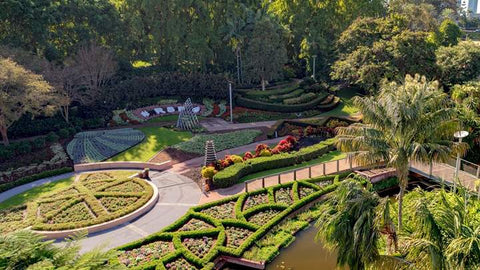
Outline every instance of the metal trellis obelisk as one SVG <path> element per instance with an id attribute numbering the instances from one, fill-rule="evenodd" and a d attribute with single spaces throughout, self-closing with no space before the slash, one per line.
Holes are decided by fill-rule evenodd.
<path id="1" fill-rule="evenodd" d="M 217 159 L 214 143 L 212 140 L 210 140 L 206 142 L 205 149 L 205 163 L 204 165 L 206 166 L 216 161 Z"/>
<path id="2" fill-rule="evenodd" d="M 199 128 L 199 122 L 196 113 L 193 112 L 193 108 L 194 108 L 190 98 L 188 98 L 185 103 L 182 111 L 180 111 L 179 117 L 177 123 L 177 128 L 184 130 L 188 130 L 191 131 L 195 129 Z"/>

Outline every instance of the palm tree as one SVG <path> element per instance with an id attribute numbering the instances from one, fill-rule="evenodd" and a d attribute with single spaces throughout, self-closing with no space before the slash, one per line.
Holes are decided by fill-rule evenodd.
<path id="1" fill-rule="evenodd" d="M 409 166 L 410 161 L 426 163 L 434 161 L 446 161 L 451 155 L 453 150 L 458 148 L 457 144 L 448 139 L 455 129 L 455 122 L 453 121 L 454 111 L 449 104 L 446 94 L 439 89 L 438 82 L 428 82 L 425 77 L 407 75 L 403 84 L 398 84 L 394 82 L 386 84 L 382 87 L 378 95 L 364 98 L 356 97 L 353 102 L 359 109 L 363 115 L 363 123 L 357 123 L 347 127 L 338 128 L 337 137 L 337 146 L 341 151 L 350 152 L 350 157 L 359 165 L 370 165 L 385 162 L 387 166 L 395 168 L 400 184 L 399 203 L 398 228 L 402 230 L 402 211 L 403 199 L 408 182 Z"/>
<path id="2" fill-rule="evenodd" d="M 480 221 L 478 217 L 479 201 L 470 197 L 469 192 L 462 186 L 457 193 L 448 193 L 443 190 L 432 192 L 425 192 L 419 189 L 408 194 L 406 201 L 411 211 L 408 225 L 409 231 L 407 235 L 401 236 L 402 243 L 401 252 L 411 264 L 412 269 L 480 269 Z"/>
<path id="3" fill-rule="evenodd" d="M 355 180 L 345 180 L 334 192 L 333 191 L 322 205 L 322 213 L 319 217 L 316 223 L 318 230 L 316 240 L 321 240 L 324 245 L 331 250 L 335 250 L 338 254 L 337 261 L 337 265 L 341 267 L 347 265 L 353 270 L 358 270 L 365 269 L 365 266 L 376 261 L 379 257 L 378 241 L 380 234 L 376 224 L 376 209 L 379 203 L 378 195 L 373 192 L 369 192 L 360 184 Z"/>
<path id="4" fill-rule="evenodd" d="M 53 241 L 43 241 L 43 237 L 28 230 L 24 230 L 0 236 L 0 269 L 13 270 L 30 269 L 28 270 L 53 269 L 59 269 L 63 270 L 72 269 L 94 269 L 98 270 L 117 269 L 125 269 L 119 264 L 113 262 L 117 254 L 115 251 L 102 252 L 100 247 L 80 255 L 80 246 L 77 241 L 86 235 L 78 235 L 67 241 L 65 245 L 61 247 L 53 245 Z"/>

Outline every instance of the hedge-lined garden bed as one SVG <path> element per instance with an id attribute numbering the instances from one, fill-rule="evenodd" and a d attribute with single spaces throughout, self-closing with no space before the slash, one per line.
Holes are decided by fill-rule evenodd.
<path id="1" fill-rule="evenodd" d="M 175 145 L 172 147 L 185 152 L 194 153 L 202 155 L 204 154 L 206 141 L 213 140 L 215 145 L 215 149 L 217 152 L 249 144 L 254 142 L 256 137 L 260 136 L 262 133 L 262 131 L 252 129 L 254 130 L 244 130 L 225 133 L 219 134 L 203 134 L 194 136 L 193 138 L 187 141 Z"/>
<path id="2" fill-rule="evenodd" d="M 336 188 L 341 176 L 337 175 L 322 177 L 279 185 L 230 197 L 214 202 L 192 208 L 181 218 L 160 232 L 116 249 L 121 252 L 118 259 L 122 264 L 132 269 L 212 269 L 214 260 L 220 255 L 241 257 L 274 228 L 286 220 L 293 213 L 309 203 L 319 199 Z M 291 201 L 288 205 L 282 202 L 277 202 L 279 198 L 278 192 L 286 193 Z M 189 230 L 184 229 L 187 224 L 199 223 L 203 226 L 193 227 Z M 282 245 L 278 245 L 276 255 Z M 180 265 L 189 268 L 179 268 Z"/>
<path id="3" fill-rule="evenodd" d="M 103 223 L 126 215 L 143 206 L 153 195 L 153 188 L 142 179 L 127 177 L 134 173 L 128 171 L 108 172 L 110 173 L 101 172 L 82 175 L 79 180 L 75 182 L 70 186 L 50 194 L 46 194 L 38 199 L 19 206 L 0 211 L 0 232 L 4 233 L 24 228 L 31 226 L 33 230 L 54 231 L 81 228 Z"/>
<path id="4" fill-rule="evenodd" d="M 287 153 L 281 153 L 276 155 L 265 157 L 259 157 L 247 160 L 241 163 L 237 163 L 220 171 L 213 176 L 213 185 L 217 188 L 225 188 L 239 183 L 241 178 L 250 174 L 262 171 L 276 168 L 285 167 L 311 160 L 325 154 L 333 149 L 335 140 L 333 139 L 329 139 L 320 143 L 300 149 L 299 151 Z"/>

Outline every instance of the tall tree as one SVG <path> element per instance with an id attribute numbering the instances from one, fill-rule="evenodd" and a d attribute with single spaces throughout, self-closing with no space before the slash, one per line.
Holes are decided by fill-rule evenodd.
<path id="1" fill-rule="evenodd" d="M 282 30 L 272 19 L 267 16 L 256 22 L 253 30 L 251 39 L 249 40 L 246 52 L 246 71 L 250 82 L 260 82 L 262 86 L 262 90 L 265 90 L 266 85 L 266 81 L 281 78 L 282 74 L 282 70 L 287 60 L 286 48 Z"/>
<path id="2" fill-rule="evenodd" d="M 340 150 L 350 153 L 352 158 L 359 164 L 374 164 L 380 162 L 385 162 L 387 166 L 395 168 L 400 184 L 400 192 L 398 198 L 398 221 L 399 229 L 402 230 L 402 213 L 403 199 L 408 182 L 409 165 L 411 161 L 426 163 L 434 161 L 447 161 L 454 150 L 460 151 L 460 145 L 447 139 L 451 137 L 455 129 L 453 118 L 454 110 L 447 106 L 447 96 L 438 86 L 438 82 L 428 82 L 425 77 L 416 76 L 415 78 L 407 75 L 403 84 L 398 84 L 394 82 L 384 85 L 377 96 L 361 98 L 358 97 L 353 101 L 363 115 L 363 123 L 354 124 L 348 127 L 338 128 L 337 145 Z"/>
<path id="3" fill-rule="evenodd" d="M 10 59 L 0 58 L 0 132 L 5 146 L 9 144 L 7 132 L 8 128 L 23 115 L 27 113 L 34 115 L 45 113 L 49 114 L 53 112 L 56 104 L 56 97 L 52 87 L 45 81 L 41 75 L 37 75 L 17 64 Z"/>
<path id="4" fill-rule="evenodd" d="M 379 259 L 379 244 L 380 234 L 376 222 L 376 213 L 379 202 L 379 197 L 374 193 L 367 191 L 364 187 L 354 180 L 345 180 L 333 193 L 328 196 L 326 201 L 321 206 L 321 213 L 315 225 L 319 229 L 316 238 L 322 242 L 328 248 L 337 253 L 337 266 L 342 267 L 347 266 L 353 270 L 363 270 L 368 265 Z"/>
<path id="5" fill-rule="evenodd" d="M 438 77 L 443 84 L 449 86 L 456 84 L 459 84 L 476 79 L 480 74 L 480 45 L 471 41 L 466 41 L 450 47 L 440 47 L 436 53 L 436 63 L 439 69 L 439 73 Z"/>

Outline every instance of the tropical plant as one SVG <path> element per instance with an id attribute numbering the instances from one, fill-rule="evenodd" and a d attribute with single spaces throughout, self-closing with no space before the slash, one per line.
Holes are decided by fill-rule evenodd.
<path id="1" fill-rule="evenodd" d="M 337 265 L 341 267 L 346 265 L 353 270 L 365 269 L 365 267 L 378 259 L 379 255 L 379 250 L 378 241 L 380 237 L 380 233 L 376 226 L 376 209 L 379 203 L 379 197 L 374 193 L 368 191 L 355 180 L 346 180 L 333 192 L 331 193 L 321 207 L 321 214 L 317 220 L 316 225 L 319 230 L 315 240 L 321 240 L 326 247 L 337 252 Z"/>
<path id="2" fill-rule="evenodd" d="M 42 236 L 32 232 L 24 230 L 13 233 L 0 236 L 0 268 L 9 270 L 36 269 L 34 270 L 45 269 L 95 269 L 99 270 L 104 269 L 122 269 L 119 264 L 111 263 L 107 263 L 117 256 L 117 252 L 112 250 L 103 252 L 98 248 L 80 255 L 80 246 L 77 241 L 86 236 L 80 234 L 74 236 L 66 241 L 65 245 L 60 247 L 53 245 L 53 241 L 44 241 Z"/>
<path id="3" fill-rule="evenodd" d="M 385 162 L 387 166 L 395 168 L 400 184 L 398 226 L 402 229 L 402 205 L 404 193 L 408 183 L 409 163 L 414 162 L 429 163 L 433 161 L 446 161 L 454 151 L 465 151 L 465 144 L 459 144 L 448 140 L 455 130 L 454 111 L 448 104 L 447 95 L 440 90 L 437 82 L 428 82 L 425 77 L 416 76 L 412 77 L 407 75 L 403 84 L 392 83 L 384 84 L 378 96 L 355 98 L 354 102 L 363 115 L 363 123 L 357 123 L 350 126 L 338 128 L 337 147 L 344 152 L 350 152 L 350 156 L 358 164 L 373 164 Z"/>

